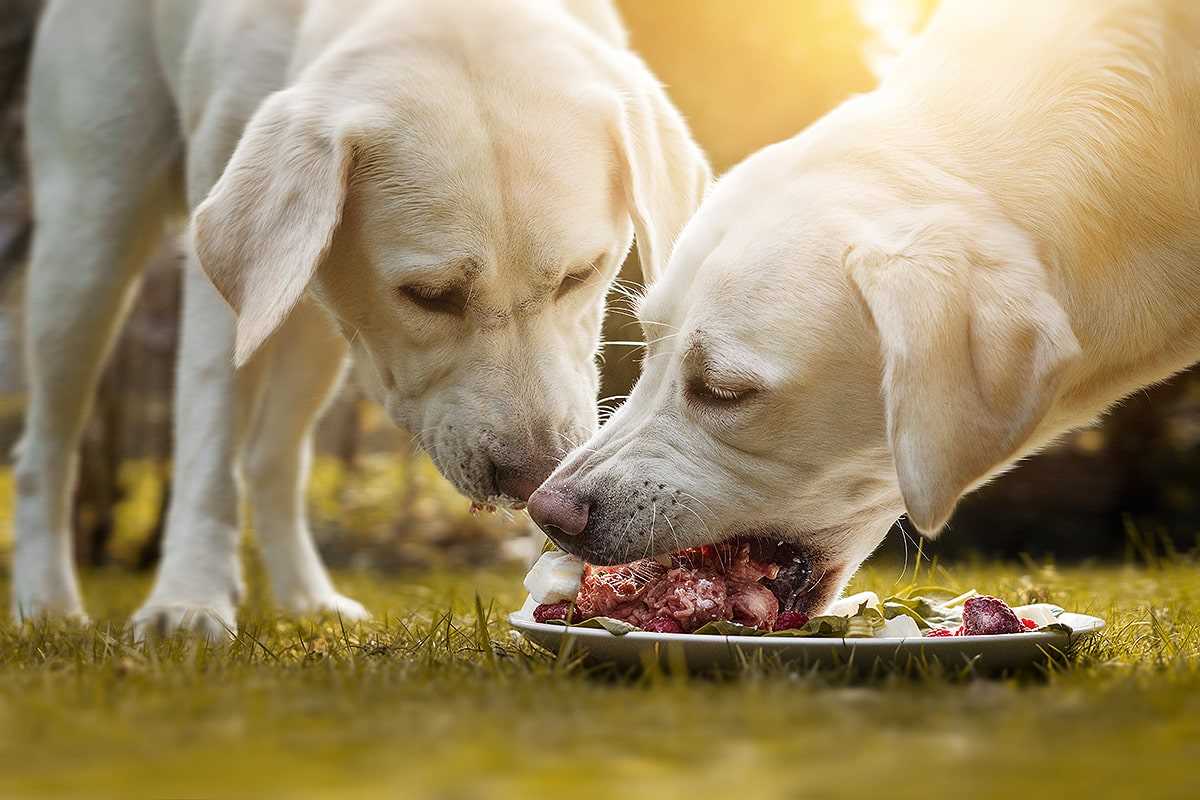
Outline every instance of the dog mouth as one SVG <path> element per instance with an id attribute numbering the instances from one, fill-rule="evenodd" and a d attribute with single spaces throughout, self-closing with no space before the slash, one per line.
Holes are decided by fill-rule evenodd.
<path id="1" fill-rule="evenodd" d="M 717 576 L 732 592 L 743 591 L 748 587 L 758 592 L 765 588 L 777 602 L 776 616 L 784 614 L 810 616 L 820 613 L 834 598 L 839 570 L 829 568 L 808 548 L 798 544 L 778 530 L 760 530 L 730 536 L 717 542 L 619 564 L 594 562 L 584 557 L 590 571 L 601 581 L 620 585 L 615 595 L 626 600 L 652 591 L 656 584 L 672 580 L 669 576 L 684 573 L 711 579 Z M 737 619 L 760 626 L 764 619 Z"/>
<path id="2" fill-rule="evenodd" d="M 774 577 L 766 577 L 761 581 L 779 601 L 780 612 L 794 612 L 807 613 L 812 610 L 813 603 L 809 602 L 816 592 L 825 576 L 825 570 L 818 571 L 815 561 L 806 550 L 785 540 L 768 534 L 738 537 L 731 541 L 736 543 L 743 541 L 747 544 L 750 559 L 757 563 L 766 565 L 774 571 Z"/>

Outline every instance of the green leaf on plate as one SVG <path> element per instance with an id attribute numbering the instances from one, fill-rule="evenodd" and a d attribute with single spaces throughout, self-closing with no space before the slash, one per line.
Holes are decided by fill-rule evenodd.
<path id="1" fill-rule="evenodd" d="M 697 629 L 694 633 L 702 635 L 751 636 L 762 636 L 765 632 L 757 628 L 743 625 L 732 621 L 717 620 L 709 622 Z"/>
<path id="2" fill-rule="evenodd" d="M 623 621 L 606 617 L 592 617 L 581 622 L 574 622 L 569 625 L 561 620 L 551 620 L 547 622 L 567 627 L 598 629 L 603 629 L 616 636 L 622 636 L 628 633 L 639 631 L 638 627 Z"/>

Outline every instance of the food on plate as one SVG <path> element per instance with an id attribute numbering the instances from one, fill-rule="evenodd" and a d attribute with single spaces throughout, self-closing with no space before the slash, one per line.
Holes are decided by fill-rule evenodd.
<path id="1" fill-rule="evenodd" d="M 772 629 L 776 631 L 801 628 L 808 623 L 809 617 L 805 614 L 801 612 L 782 612 L 778 616 Z"/>
<path id="2" fill-rule="evenodd" d="M 712 622 L 727 622 L 768 631 L 776 628 L 782 612 L 785 624 L 804 625 L 809 619 L 794 609 L 811 577 L 806 561 L 788 545 L 761 546 L 753 540 L 739 539 L 718 545 L 688 549 L 661 559 L 642 559 L 619 566 L 586 565 L 577 558 L 553 550 L 542 555 L 524 582 L 532 597 L 542 606 L 571 599 L 578 619 L 605 618 L 624 622 L 640 629 L 667 632 L 693 632 Z M 552 612 L 543 608 L 534 615 L 546 616 Z"/>
<path id="3" fill-rule="evenodd" d="M 537 561 L 530 570 L 525 579 L 524 586 L 531 596 L 540 604 L 554 604 L 562 602 L 575 602 L 585 568 L 583 561 L 572 555 L 559 551 L 546 551 Z"/>
<path id="4" fill-rule="evenodd" d="M 965 601 L 963 609 L 963 625 L 964 635 L 988 635 L 1018 633 L 1025 630 L 1021 620 L 1005 602 L 992 596 L 972 597 Z"/>
<path id="5" fill-rule="evenodd" d="M 613 566 L 590 565 L 567 553 L 551 549 L 542 555 L 524 580 L 530 597 L 525 610 L 536 622 L 601 627 L 617 635 L 634 632 L 718 634 L 722 635 L 910 638 L 990 635 L 1042 630 L 1056 625 L 1059 608 L 1043 604 L 1012 608 L 1002 600 L 972 591 L 958 595 L 938 589 L 907 590 L 881 600 L 874 592 L 864 592 L 834 601 L 823 615 L 811 617 L 799 609 L 812 578 L 808 563 L 787 543 L 764 546 L 760 540 L 736 539 L 721 544 L 688 549 L 668 556 Z"/>
<path id="6" fill-rule="evenodd" d="M 991 596 L 975 596 L 964 600 L 960 625 L 954 628 L 932 628 L 923 635 L 930 637 L 993 635 L 1017 633 L 1040 629 L 1043 625 L 1031 618 L 1018 616 L 1015 610 L 998 598 Z M 1053 615 L 1045 624 L 1053 624 Z"/>

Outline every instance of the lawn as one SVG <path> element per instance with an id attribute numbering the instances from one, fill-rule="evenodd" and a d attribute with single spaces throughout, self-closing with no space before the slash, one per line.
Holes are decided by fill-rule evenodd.
<path id="1" fill-rule="evenodd" d="M 175 638 L 141 649 L 120 633 L 120 622 L 144 594 L 146 581 L 115 572 L 85 575 L 85 588 L 97 625 L 81 629 L 0 627 L 0 797 L 541 797 L 771 797 L 1198 797 L 1200 789 L 1200 570 L 1186 558 L 1139 566 L 1054 567 L 1030 564 L 969 564 L 936 569 L 938 580 L 1019 600 L 1044 599 L 1109 618 L 1110 628 L 1067 667 L 1001 679 L 935 674 L 852 676 L 845 673 L 798 674 L 760 666 L 730 676 L 614 675 L 556 664 L 514 641 L 500 613 L 520 604 L 519 573 L 509 570 L 468 573 L 424 572 L 395 578 L 343 573 L 339 583 L 379 615 L 373 623 L 344 629 L 334 620 L 294 623 L 274 617 L 261 597 L 250 598 L 238 642 L 215 650 Z M 901 567 L 881 563 L 862 571 L 853 588 L 887 592 L 896 584 Z"/>

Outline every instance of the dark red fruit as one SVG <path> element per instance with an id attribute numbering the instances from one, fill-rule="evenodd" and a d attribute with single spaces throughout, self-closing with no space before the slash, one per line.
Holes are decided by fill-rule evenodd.
<path id="1" fill-rule="evenodd" d="M 995 597 L 983 596 L 968 599 L 964 605 L 963 614 L 963 635 L 992 635 L 1016 633 L 1026 630 L 1021 621 L 1007 604 Z"/>
<path id="2" fill-rule="evenodd" d="M 567 620 L 568 615 L 570 608 L 570 604 L 566 602 L 539 605 L 534 609 L 533 616 L 535 621 L 541 623 L 557 620 L 563 621 Z"/>
<path id="3" fill-rule="evenodd" d="M 1026 618 L 1021 618 L 1021 622 L 1024 627 L 1029 630 L 1033 630 L 1039 628 L 1038 624 L 1033 620 Z"/>
<path id="4" fill-rule="evenodd" d="M 665 633 L 683 633 L 684 629 L 676 619 L 668 617 L 659 617 L 647 623 L 643 629 L 648 632 Z"/>
<path id="5" fill-rule="evenodd" d="M 925 632 L 924 637 L 953 637 L 955 634 L 951 630 L 943 628 L 932 628 Z"/>
<path id="6" fill-rule="evenodd" d="M 801 628 L 808 623 L 809 617 L 802 612 L 788 611 L 779 614 L 774 624 L 773 629 L 775 631 L 789 630 Z"/>

